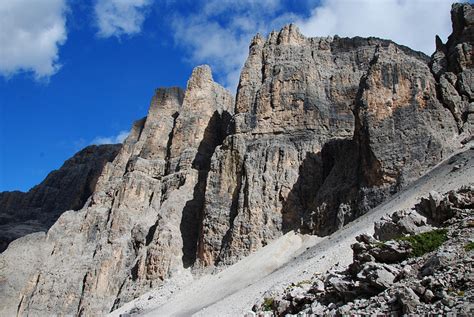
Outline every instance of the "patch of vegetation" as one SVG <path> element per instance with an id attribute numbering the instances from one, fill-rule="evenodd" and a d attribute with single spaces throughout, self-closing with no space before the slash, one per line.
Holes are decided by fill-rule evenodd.
<path id="1" fill-rule="evenodd" d="M 303 280 L 299 282 L 296 284 L 297 287 L 301 287 L 305 284 L 311 284 L 313 283 L 309 280 Z"/>
<path id="2" fill-rule="evenodd" d="M 447 292 L 452 296 L 464 297 L 465 295 L 465 291 L 460 289 L 456 289 L 451 287 L 448 287 Z"/>
<path id="3" fill-rule="evenodd" d="M 263 310 L 266 311 L 272 311 L 273 309 L 274 299 L 272 298 L 264 298 L 263 306 Z"/>
<path id="4" fill-rule="evenodd" d="M 466 250 L 464 251 L 469 251 L 474 250 L 474 242 L 470 242 L 466 244 L 464 248 Z"/>
<path id="5" fill-rule="evenodd" d="M 411 256 L 415 257 L 419 257 L 429 252 L 431 252 L 439 248 L 444 242 L 448 240 L 447 233 L 447 229 L 438 229 L 430 231 L 415 235 L 403 237 L 399 238 L 398 240 L 406 241 L 410 243 L 413 250 Z"/>

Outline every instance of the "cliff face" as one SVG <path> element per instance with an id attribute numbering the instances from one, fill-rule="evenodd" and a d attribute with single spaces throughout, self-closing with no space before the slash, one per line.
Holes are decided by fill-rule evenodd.
<path id="1" fill-rule="evenodd" d="M 449 153 L 457 131 L 453 117 L 437 98 L 435 78 L 431 75 L 427 57 L 391 42 L 377 39 L 304 38 L 294 26 L 290 25 L 278 33 L 271 33 L 266 41 L 257 35 L 250 47 L 250 55 L 243 70 L 236 100 L 235 133 L 227 138 L 213 157 L 209 180 L 214 185 L 206 191 L 203 225 L 198 255 L 205 265 L 230 263 L 269 242 L 283 233 L 292 230 L 321 235 L 331 233 L 382 201 L 389 195 L 417 178 Z"/>
<path id="2" fill-rule="evenodd" d="M 433 55 L 431 65 L 433 73 L 439 84 L 439 96 L 445 106 L 450 110 L 454 117 L 460 132 L 464 132 L 467 137 L 470 137 L 474 123 L 474 90 L 473 81 L 474 73 L 473 69 L 474 61 L 473 47 L 474 37 L 474 9 L 472 4 L 454 5 L 451 13 L 453 32 L 449 37 L 447 43 L 443 44 L 439 37 L 436 38 L 436 51 Z"/>
<path id="3" fill-rule="evenodd" d="M 34 187 L 26 193 L 17 191 L 0 193 L 0 252 L 4 251 L 10 242 L 27 234 L 39 231 L 47 231 L 65 210 L 78 210 L 82 208 L 89 197 L 94 192 L 97 181 L 105 164 L 112 161 L 120 150 L 120 145 L 102 145 L 100 146 L 90 146 L 82 150 L 66 161 L 60 169 L 50 173 L 42 183 Z"/>
<path id="4" fill-rule="evenodd" d="M 53 311 L 60 314 L 81 315 L 104 314 L 124 301 L 128 301 L 146 290 L 179 273 L 194 262 L 199 228 L 199 221 L 211 156 L 226 134 L 233 109 L 233 97 L 213 81 L 209 67 L 199 67 L 194 70 L 185 92 L 179 88 L 158 89 L 153 97 L 148 116 L 136 122 L 114 161 L 106 165 L 90 199 L 81 211 L 66 211 L 47 233 L 27 236 L 12 243 L 0 260 L 4 266 L 2 270 L 1 295 L 4 305 L 0 315 L 24 314 L 43 315 Z M 21 269 L 15 268 L 14 263 L 23 263 Z"/>
<path id="5" fill-rule="evenodd" d="M 249 57 L 242 72 L 235 103 L 229 93 L 213 81 L 210 69 L 204 65 L 195 69 L 185 91 L 178 88 L 157 89 L 147 117 L 136 122 L 116 158 L 106 165 L 90 199 L 79 212 L 66 211 L 46 234 L 34 234 L 14 241 L 1 256 L 0 295 L 4 303 L 0 315 L 23 314 L 42 315 L 51 313 L 89 316 L 106 313 L 165 281 L 181 280 L 203 273 L 209 268 L 235 262 L 290 230 L 320 235 L 326 235 L 338 229 L 411 182 L 452 152 L 462 131 L 470 131 L 469 115 L 461 115 L 460 122 L 442 95 L 442 75 L 436 70 L 439 51 L 430 58 L 389 41 L 372 38 L 304 38 L 292 24 L 265 39 L 257 35 L 251 43 Z M 472 45 L 470 34 L 463 31 L 472 24 L 472 5 L 453 6 L 453 20 L 462 30 L 453 33 L 445 47 Z M 471 64 L 463 62 L 464 68 L 455 69 L 463 87 L 472 87 Z M 470 98 L 458 84 L 454 89 L 470 102 Z"/>

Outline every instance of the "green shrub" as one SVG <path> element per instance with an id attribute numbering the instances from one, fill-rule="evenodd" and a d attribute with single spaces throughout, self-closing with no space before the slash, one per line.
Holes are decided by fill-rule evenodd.
<path id="1" fill-rule="evenodd" d="M 274 299 L 272 298 L 264 298 L 263 306 L 263 310 L 266 311 L 272 311 L 273 309 Z"/>
<path id="2" fill-rule="evenodd" d="M 408 241 L 411 245 L 413 250 L 410 256 L 418 257 L 435 250 L 441 246 L 448 238 L 446 229 L 437 229 L 432 231 L 426 232 L 420 234 L 399 238 L 398 240 Z"/>
<path id="3" fill-rule="evenodd" d="M 464 248 L 465 248 L 466 251 L 469 251 L 474 250 L 474 242 L 470 242 L 466 244 Z"/>

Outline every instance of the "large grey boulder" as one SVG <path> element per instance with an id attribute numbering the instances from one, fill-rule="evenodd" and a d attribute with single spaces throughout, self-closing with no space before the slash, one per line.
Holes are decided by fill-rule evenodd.
<path id="1" fill-rule="evenodd" d="M 432 227 L 427 224 L 427 219 L 418 213 L 412 210 L 400 210 L 388 216 L 388 215 L 379 220 L 374 223 L 374 237 L 379 240 L 384 241 L 394 239 L 409 234 L 417 234 L 431 229 Z"/>

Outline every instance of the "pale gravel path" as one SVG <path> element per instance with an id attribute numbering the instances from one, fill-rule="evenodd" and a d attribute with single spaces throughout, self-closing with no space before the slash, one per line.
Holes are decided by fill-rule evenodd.
<path id="1" fill-rule="evenodd" d="M 265 291 L 280 288 L 291 283 L 309 279 L 315 272 L 324 272 L 337 263 L 348 266 L 352 259 L 352 251 L 350 247 L 356 236 L 362 233 L 373 234 L 373 223 L 384 215 L 401 209 L 412 208 L 419 198 L 426 195 L 433 190 L 443 193 L 467 184 L 474 184 L 474 150 L 469 149 L 456 156 L 457 160 L 454 164 L 448 164 L 449 159 L 444 162 L 388 201 L 348 225 L 332 235 L 322 239 L 294 234 L 288 234 L 232 266 L 215 275 L 204 277 L 184 287 L 174 295 L 156 297 L 148 301 L 149 293 L 126 305 L 111 315 L 119 317 L 119 312 L 124 312 L 135 306 L 142 308 L 145 316 L 240 316 L 248 312 Z M 458 171 L 452 171 L 453 166 L 465 162 Z"/>

